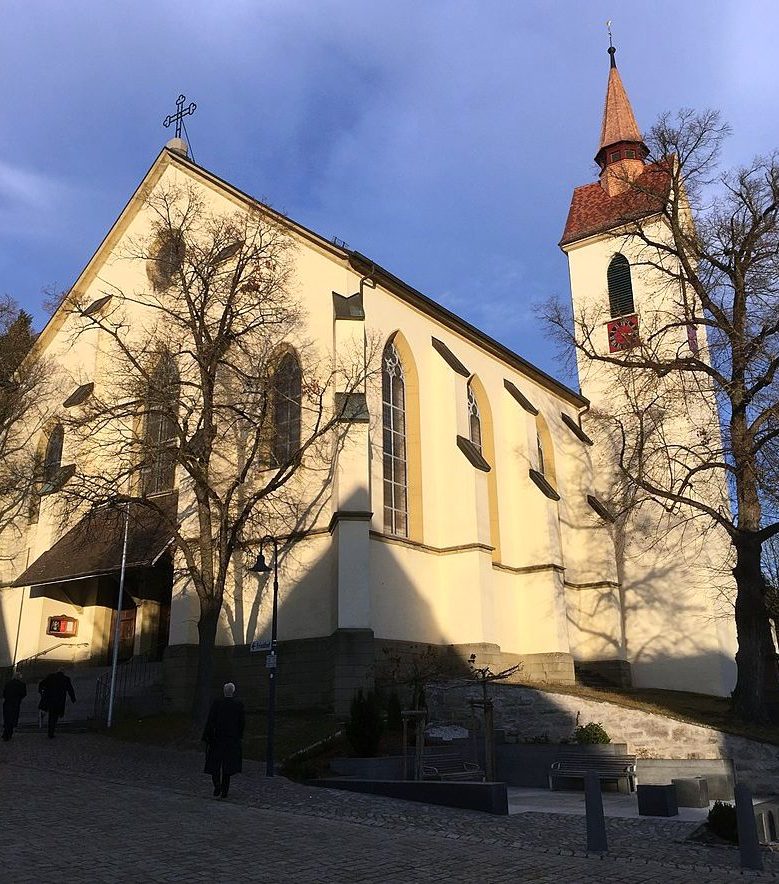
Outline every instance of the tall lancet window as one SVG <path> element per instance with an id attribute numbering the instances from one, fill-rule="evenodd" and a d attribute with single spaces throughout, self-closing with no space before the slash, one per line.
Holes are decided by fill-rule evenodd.
<path id="1" fill-rule="evenodd" d="M 540 434 L 537 434 L 537 455 L 538 471 L 542 476 L 545 475 L 545 462 L 543 445 Z"/>
<path id="2" fill-rule="evenodd" d="M 610 313 L 612 318 L 634 313 L 635 311 L 629 261 L 623 254 L 616 254 L 612 259 L 608 267 L 607 273 Z"/>
<path id="3" fill-rule="evenodd" d="M 43 474 L 44 482 L 50 486 L 55 482 L 60 471 L 64 444 L 64 429 L 61 423 L 57 423 L 50 432 L 47 442 L 43 464 Z"/>
<path id="4" fill-rule="evenodd" d="M 301 370 L 297 359 L 293 353 L 288 352 L 280 360 L 273 377 L 274 434 L 272 455 L 274 467 L 289 463 L 300 450 L 301 424 L 301 397 L 302 389 Z"/>
<path id="5" fill-rule="evenodd" d="M 404 376 L 401 358 L 391 340 L 385 347 L 382 360 L 383 443 L 384 507 L 384 528 L 387 533 L 408 537 L 407 465 L 406 403 Z"/>
<path id="6" fill-rule="evenodd" d="M 477 400 L 470 382 L 467 387 L 467 403 L 469 419 L 469 432 L 470 440 L 481 452 L 482 448 L 482 438 L 481 417 Z"/>
<path id="7" fill-rule="evenodd" d="M 143 478 L 143 492 L 147 495 L 168 491 L 174 488 L 177 456 L 178 414 L 180 387 L 179 373 L 171 353 L 163 352 L 150 376 L 146 403 L 147 413 L 144 441 L 146 467 Z"/>

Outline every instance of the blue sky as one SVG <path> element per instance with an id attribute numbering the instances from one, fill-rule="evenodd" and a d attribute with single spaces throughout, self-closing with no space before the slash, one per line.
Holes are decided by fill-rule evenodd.
<path id="1" fill-rule="evenodd" d="M 574 186 L 592 181 L 608 64 L 605 20 L 612 18 L 618 63 L 640 124 L 646 129 L 664 109 L 718 107 L 735 130 L 724 159 L 733 165 L 779 146 L 779 117 L 775 96 L 779 9 L 767 0 L 638 4 L 531 0 L 415 0 L 230 0 L 91 1 L 3 0 L 0 16 L 0 290 L 13 296 L 43 321 L 42 289 L 70 286 L 171 133 L 160 125 L 182 91 L 199 106 L 187 123 L 196 161 L 325 236 L 337 236 L 548 371 L 562 377 L 558 359 L 533 314 L 532 304 L 569 291 L 565 258 L 557 247 Z"/>

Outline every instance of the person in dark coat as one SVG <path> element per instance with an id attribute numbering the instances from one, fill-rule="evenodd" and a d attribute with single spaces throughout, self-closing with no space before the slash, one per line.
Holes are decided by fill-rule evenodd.
<path id="1" fill-rule="evenodd" d="M 76 702 L 74 690 L 70 680 L 61 669 L 48 675 L 40 682 L 38 688 L 41 698 L 38 709 L 48 712 L 48 737 L 53 739 L 57 722 L 65 713 L 66 696 L 70 696 L 72 703 Z"/>
<path id="2" fill-rule="evenodd" d="M 3 728 L 2 737 L 3 741 L 9 741 L 12 737 L 14 729 L 18 723 L 21 703 L 27 693 L 26 686 L 19 676 L 14 674 L 4 687 L 3 692 Z"/>
<path id="3" fill-rule="evenodd" d="M 207 743 L 204 773 L 211 774 L 214 788 L 213 797 L 223 799 L 227 797 L 231 776 L 242 771 L 242 740 L 245 723 L 244 703 L 235 698 L 235 685 L 227 682 L 223 689 L 224 697 L 214 701 L 209 712 L 202 739 Z"/>

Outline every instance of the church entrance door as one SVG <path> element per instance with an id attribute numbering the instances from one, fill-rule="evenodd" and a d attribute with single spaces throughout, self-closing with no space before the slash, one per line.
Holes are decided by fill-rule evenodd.
<path id="1" fill-rule="evenodd" d="M 133 656 L 135 640 L 136 618 L 136 607 L 120 611 L 119 634 L 119 648 L 118 657 L 119 661 L 124 661 L 129 659 Z M 112 659 L 114 639 L 116 627 L 116 611 L 113 612 L 111 627 L 111 642 L 109 650 L 109 659 Z"/>

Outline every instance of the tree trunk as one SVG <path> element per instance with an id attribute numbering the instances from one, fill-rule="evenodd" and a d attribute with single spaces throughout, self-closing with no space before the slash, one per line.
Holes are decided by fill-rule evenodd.
<path id="1" fill-rule="evenodd" d="M 201 612 L 198 624 L 198 658 L 195 688 L 192 705 L 192 720 L 195 727 L 200 727 L 206 720 L 212 698 L 212 686 L 214 666 L 214 652 L 217 628 L 221 605 L 216 599 L 206 599 L 200 598 Z"/>
<path id="2" fill-rule="evenodd" d="M 755 538 L 747 535 L 742 535 L 734 540 L 737 559 L 733 571 L 737 587 L 735 614 L 738 641 L 737 662 L 737 684 L 733 694 L 734 710 L 743 720 L 754 723 L 769 722 L 776 711 L 771 708 L 778 698 L 779 683 L 776 656 L 770 630 L 770 624 L 765 605 L 763 576 L 761 569 L 761 546 Z"/>

